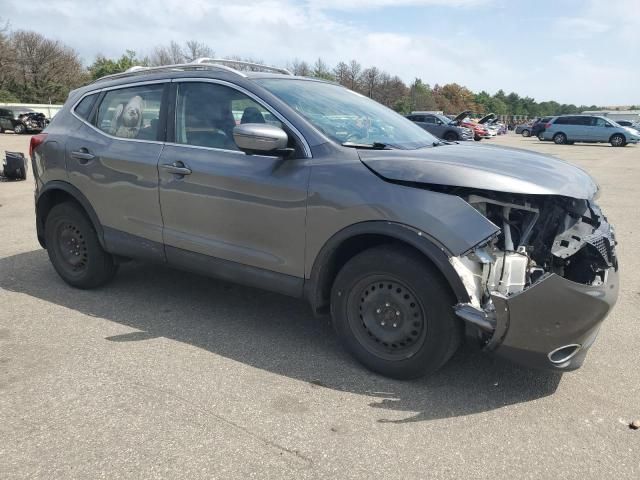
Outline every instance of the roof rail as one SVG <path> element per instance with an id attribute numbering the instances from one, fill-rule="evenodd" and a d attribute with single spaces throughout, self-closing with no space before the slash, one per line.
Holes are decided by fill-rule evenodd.
<path id="1" fill-rule="evenodd" d="M 136 65 L 131 67 L 124 72 L 104 76 L 90 83 L 95 83 L 105 80 L 130 77 L 152 72 L 173 71 L 181 71 L 215 69 L 222 69 L 233 73 L 243 77 L 247 77 L 245 73 L 229 66 L 227 64 L 242 66 L 289 75 L 293 75 L 290 71 L 286 69 L 249 62 L 233 60 L 208 58 L 209 57 L 203 57 L 197 59 L 190 63 L 186 63 L 151 67 Z"/>
<path id="2" fill-rule="evenodd" d="M 228 64 L 254 68 L 259 69 L 263 71 L 270 71 L 284 74 L 289 75 L 293 75 L 292 72 L 284 68 L 277 67 L 250 62 L 237 60 L 203 57 L 195 59 L 192 63 L 195 64 L 214 64 L 224 65 Z"/>

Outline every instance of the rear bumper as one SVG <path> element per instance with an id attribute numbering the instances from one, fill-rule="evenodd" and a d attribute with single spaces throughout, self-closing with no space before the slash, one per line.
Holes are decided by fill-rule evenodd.
<path id="1" fill-rule="evenodd" d="M 572 282 L 554 274 L 549 274 L 528 289 L 509 297 L 494 294 L 492 298 L 496 309 L 496 329 L 486 348 L 500 356 L 530 367 L 564 371 L 575 370 L 581 366 L 589 349 L 596 337 L 601 324 L 617 301 L 619 285 L 618 271 L 612 267 L 607 272 L 605 281 L 599 286 L 591 286 Z M 552 355 L 553 352 L 566 346 L 568 350 Z M 570 352 L 572 357 L 566 358 Z"/>

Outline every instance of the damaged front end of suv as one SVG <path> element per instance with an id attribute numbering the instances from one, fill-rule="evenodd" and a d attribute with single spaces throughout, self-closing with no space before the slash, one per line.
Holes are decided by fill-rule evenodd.
<path id="1" fill-rule="evenodd" d="M 455 306 L 455 313 L 466 321 L 468 333 L 479 341 L 485 350 L 528 366 L 564 370 L 579 368 L 596 336 L 601 323 L 615 303 L 618 292 L 618 265 L 615 250 L 616 241 L 614 231 L 594 201 L 554 195 L 531 195 L 463 189 L 453 191 L 501 229 L 490 239 L 463 255 L 449 259 L 462 280 L 470 300 Z"/>

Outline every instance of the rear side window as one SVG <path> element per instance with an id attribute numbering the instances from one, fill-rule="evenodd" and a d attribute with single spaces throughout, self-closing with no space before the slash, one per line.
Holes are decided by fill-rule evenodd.
<path id="1" fill-rule="evenodd" d="M 92 94 L 87 96 L 83 98 L 75 108 L 74 111 L 79 117 L 85 120 L 88 120 L 93 107 L 96 100 L 98 96 L 97 92 L 96 94 Z"/>
<path id="2" fill-rule="evenodd" d="M 555 120 L 554 124 L 563 125 L 569 124 L 569 117 L 560 117 Z"/>
<path id="3" fill-rule="evenodd" d="M 96 121 L 96 127 L 108 134 L 122 138 L 149 140 L 157 140 L 161 106 L 164 84 L 154 84 L 107 91 L 98 109 Z"/>
<path id="4" fill-rule="evenodd" d="M 593 117 L 586 117 L 581 116 L 577 117 L 574 117 L 575 121 L 574 122 L 575 125 L 588 126 L 592 125 L 592 123 Z"/>

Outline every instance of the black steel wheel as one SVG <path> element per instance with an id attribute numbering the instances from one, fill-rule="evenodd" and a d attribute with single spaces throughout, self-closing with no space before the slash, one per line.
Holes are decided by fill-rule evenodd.
<path id="1" fill-rule="evenodd" d="M 363 278 L 352 290 L 348 302 L 349 314 L 348 319 L 351 329 L 365 349 L 375 355 L 388 360 L 408 358 L 415 354 L 423 344 L 426 334 L 425 311 L 414 292 L 403 282 L 388 275 L 371 275 Z"/>
<path id="2" fill-rule="evenodd" d="M 331 310 L 335 329 L 345 348 L 369 369 L 387 376 L 402 379 L 415 378 L 434 372 L 448 360 L 458 347 L 461 339 L 461 323 L 452 312 L 455 299 L 441 274 L 420 253 L 398 246 L 386 245 L 367 250 L 353 257 L 340 271 L 332 287 Z"/>
<path id="3" fill-rule="evenodd" d="M 66 202 L 54 206 L 47 216 L 45 224 L 45 239 L 48 255 L 56 271 L 64 281 L 75 287 L 82 288 L 93 288 L 104 284 L 114 276 L 117 270 L 117 266 L 112 256 L 102 249 L 93 226 L 81 208 L 76 203 Z"/>

